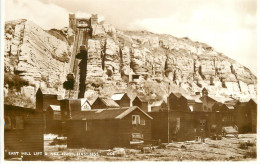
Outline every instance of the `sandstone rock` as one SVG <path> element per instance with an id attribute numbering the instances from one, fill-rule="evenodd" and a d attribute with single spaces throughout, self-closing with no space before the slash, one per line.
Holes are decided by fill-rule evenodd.
<path id="1" fill-rule="evenodd" d="M 87 73 L 87 77 L 102 77 L 103 75 L 102 62 L 102 58 L 104 54 L 101 49 L 100 42 L 97 40 L 89 39 L 88 42 L 88 61 L 87 68 L 88 72 Z"/>
<path id="2" fill-rule="evenodd" d="M 213 94 L 232 96 L 239 98 L 239 96 L 255 97 L 257 93 L 256 90 L 257 79 L 247 68 L 218 52 L 212 47 L 204 43 L 195 42 L 186 37 L 179 38 L 168 35 L 162 35 L 156 34 L 146 31 L 122 31 L 109 24 L 94 24 L 92 34 L 93 38 L 88 40 L 87 45 L 88 58 L 87 71 L 87 79 L 98 78 L 107 79 L 105 83 L 107 87 L 119 86 L 116 88 L 121 91 L 127 87 L 127 81 L 131 81 L 132 75 L 140 75 L 139 81 L 131 86 L 144 91 L 144 87 L 141 81 L 152 80 L 160 83 L 169 82 L 174 89 L 182 88 L 188 92 L 194 92 L 200 90 L 204 87 L 208 87 Z M 38 85 L 41 80 L 41 86 L 45 86 L 54 87 L 58 81 L 64 81 L 69 68 L 69 64 L 65 59 L 70 56 L 69 50 L 73 42 L 74 34 L 70 28 L 63 28 L 61 31 L 68 40 L 64 41 L 47 32 L 31 22 L 23 20 L 6 23 L 5 29 L 5 71 L 18 72 L 26 79 Z M 98 91 L 89 90 L 85 95 L 92 95 L 100 92 L 99 87 Z"/>

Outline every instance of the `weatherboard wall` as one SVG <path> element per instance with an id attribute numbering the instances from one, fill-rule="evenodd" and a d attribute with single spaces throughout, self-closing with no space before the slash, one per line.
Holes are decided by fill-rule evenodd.
<path id="1" fill-rule="evenodd" d="M 144 139 L 145 143 L 151 142 L 151 119 L 138 110 L 135 110 L 129 114 L 122 119 L 114 119 L 92 120 L 69 120 L 67 123 L 68 133 L 68 137 L 67 144 L 68 148 L 77 148 L 81 147 L 92 148 L 103 148 L 108 149 L 106 148 L 121 147 L 130 147 L 130 142 L 132 139 L 132 133 L 139 133 L 143 134 Z M 132 125 L 132 115 L 140 115 L 141 119 L 145 119 L 145 125 Z M 87 132 L 86 129 L 86 123 L 87 125 Z"/>
<path id="2" fill-rule="evenodd" d="M 8 115 L 9 117 L 13 118 L 16 116 L 22 116 L 23 120 L 23 129 L 12 129 L 14 128 L 4 130 L 4 144 L 5 150 L 9 151 L 18 152 L 31 152 L 31 154 L 34 152 L 42 152 L 44 151 L 44 147 L 43 128 L 43 117 L 42 112 L 35 111 L 34 109 L 29 109 L 18 107 L 6 105 L 4 107 L 4 115 L 6 119 Z M 5 158 L 9 156 L 5 155 Z"/>

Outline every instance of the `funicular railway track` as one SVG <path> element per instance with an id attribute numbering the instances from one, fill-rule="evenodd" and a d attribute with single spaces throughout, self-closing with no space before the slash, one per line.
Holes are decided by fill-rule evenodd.
<path id="1" fill-rule="evenodd" d="M 79 52 L 80 47 L 84 42 L 85 44 L 84 37 L 84 29 L 77 28 L 76 30 L 75 37 L 75 41 L 73 46 L 71 58 L 70 62 L 70 66 L 69 73 L 73 73 L 75 80 L 74 89 L 70 91 L 66 91 L 65 97 L 68 98 L 77 98 L 78 93 L 79 77 L 79 70 L 78 66 L 79 62 L 76 58 L 76 56 Z"/>

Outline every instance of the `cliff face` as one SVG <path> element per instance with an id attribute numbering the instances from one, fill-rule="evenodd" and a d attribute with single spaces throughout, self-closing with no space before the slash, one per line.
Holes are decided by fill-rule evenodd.
<path id="1" fill-rule="evenodd" d="M 49 88 L 49 90 L 57 90 L 58 88 L 62 88 L 62 81 L 65 81 L 67 72 L 68 73 L 70 57 L 70 45 L 72 41 L 71 35 L 73 39 L 73 31 L 68 29 L 44 31 L 44 30 L 35 24 L 29 21 L 23 20 L 14 21 L 6 22 L 5 27 L 5 51 L 4 58 L 5 67 L 4 65 L 5 72 L 13 73 L 17 74 L 24 79 L 30 82 L 30 84 L 36 87 Z"/>
<path id="2" fill-rule="evenodd" d="M 209 89 L 209 93 L 237 98 L 242 97 L 246 97 L 247 98 L 256 96 L 256 87 L 257 79 L 250 71 L 250 70 L 233 60 L 215 50 L 210 46 L 204 43 L 194 42 L 187 38 L 178 38 L 168 35 L 163 35 L 155 34 L 145 31 L 138 32 L 136 31 L 123 31 L 117 30 L 110 25 L 105 24 L 93 26 L 93 37 L 91 41 L 96 43 L 101 51 L 91 55 L 102 56 L 103 73 L 110 76 L 105 79 L 119 81 L 119 85 L 124 82 L 120 82 L 124 76 L 128 77 L 128 82 L 132 81 L 134 76 L 131 75 L 138 75 L 140 80 L 138 81 L 137 85 L 139 89 L 144 91 L 143 82 L 151 80 L 164 83 L 164 85 L 171 84 L 171 87 L 180 88 L 191 94 L 197 91 L 201 91 L 201 88 L 205 87 Z M 89 48 L 90 50 L 94 48 L 93 44 L 89 44 Z M 91 74 L 92 70 L 89 70 L 89 74 Z"/>
<path id="3" fill-rule="evenodd" d="M 204 43 L 194 42 L 187 38 L 178 38 L 168 35 L 161 35 L 152 33 L 145 31 L 121 31 L 108 24 L 97 24 L 92 27 L 92 38 L 87 40 L 88 58 L 87 64 L 86 97 L 96 94 L 112 94 L 113 92 L 134 90 L 151 95 L 160 95 L 165 94 L 170 91 L 175 91 L 180 89 L 191 94 L 200 90 L 204 87 L 208 88 L 209 93 L 226 96 L 231 96 L 235 98 L 244 97 L 248 98 L 252 97 L 256 97 L 256 86 L 257 80 L 250 70 L 233 60 L 218 52 L 208 45 Z M 68 71 L 70 63 L 70 56 L 73 32 L 67 28 L 60 30 L 45 31 L 31 22 L 20 20 L 22 21 L 6 22 L 5 49 L 5 71 L 16 72 L 21 76 L 36 84 L 37 86 L 47 78 L 43 85 L 48 83 L 48 88 L 53 88 L 56 83 L 61 84 L 65 81 Z M 151 86 L 147 88 L 148 82 Z"/>

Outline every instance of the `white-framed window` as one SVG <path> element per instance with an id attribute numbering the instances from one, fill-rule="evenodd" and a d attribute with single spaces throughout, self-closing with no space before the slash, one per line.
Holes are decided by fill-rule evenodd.
<path id="1" fill-rule="evenodd" d="M 140 116 L 138 115 L 132 115 L 132 124 L 138 125 L 139 123 L 140 125 Z"/>
<path id="2" fill-rule="evenodd" d="M 141 125 L 145 125 L 145 119 L 141 119 L 140 122 Z"/>

